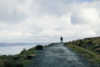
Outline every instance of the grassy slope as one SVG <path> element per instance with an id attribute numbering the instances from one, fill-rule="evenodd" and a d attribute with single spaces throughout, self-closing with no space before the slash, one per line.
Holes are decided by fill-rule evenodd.
<path id="1" fill-rule="evenodd" d="M 95 37 L 93 38 L 87 38 L 79 40 L 69 42 L 65 43 L 65 47 L 66 46 L 70 48 L 72 48 L 73 51 L 77 52 L 81 55 L 85 57 L 91 62 L 95 63 L 99 63 L 100 65 L 100 50 L 99 50 L 97 51 L 95 47 L 99 47 L 99 49 L 100 49 L 99 45 L 100 47 L 100 37 Z"/>
<path id="2" fill-rule="evenodd" d="M 87 57 L 85 58 L 89 59 L 89 61 L 97 63 L 100 63 L 100 53 L 96 52 L 96 49 L 93 49 L 97 46 L 100 46 L 100 37 L 96 37 L 94 38 L 88 38 L 80 40 L 78 40 L 70 42 L 65 43 L 65 46 L 72 48 L 72 50 L 77 52 L 81 54 L 81 55 Z M 36 52 L 35 48 L 32 48 L 28 50 L 23 50 L 20 54 L 12 56 L 5 56 L 7 55 L 3 56 L 0 56 L 0 67 L 16 67 L 16 66 L 16 65 L 20 65 L 21 66 L 17 66 L 18 67 L 24 67 L 28 65 L 31 61 L 32 60 L 27 59 L 28 56 L 32 56 L 35 55 L 35 50 Z M 51 43 L 49 46 L 52 45 Z M 5 66 L 6 65 L 8 66 Z"/>
<path id="3" fill-rule="evenodd" d="M 12 55 L 6 56 L 7 55 L 0 56 L 0 67 L 17 67 L 15 66 L 20 67 L 24 67 L 30 63 L 32 61 L 27 58 L 29 56 L 35 55 L 35 48 L 30 48 L 32 49 L 26 50 L 24 49 L 20 54 L 11 56 Z"/>

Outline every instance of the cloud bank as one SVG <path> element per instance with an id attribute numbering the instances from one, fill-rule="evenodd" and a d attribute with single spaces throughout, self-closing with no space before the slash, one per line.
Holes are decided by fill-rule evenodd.
<path id="1" fill-rule="evenodd" d="M 65 41 L 87 37 L 100 36 L 100 32 L 99 28 L 100 22 L 100 1 L 96 0 L 0 0 L 0 42 L 46 42 L 59 41 L 59 37 L 62 36 L 64 37 Z"/>

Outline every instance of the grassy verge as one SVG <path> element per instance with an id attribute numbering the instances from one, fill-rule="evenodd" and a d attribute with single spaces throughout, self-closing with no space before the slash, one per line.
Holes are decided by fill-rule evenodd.
<path id="1" fill-rule="evenodd" d="M 82 56 L 83 56 L 87 59 L 89 60 L 87 61 L 91 61 L 89 62 L 100 64 L 100 55 L 98 55 L 94 52 L 89 50 L 75 45 L 70 44 L 66 44 L 64 45 L 70 48 L 74 51 L 78 53 Z"/>
<path id="2" fill-rule="evenodd" d="M 24 49 L 18 54 L 16 55 L 4 55 L 0 56 L 0 67 L 28 67 L 29 64 L 33 62 L 31 61 L 33 61 L 35 56 L 36 56 L 37 52 L 37 50 L 43 50 L 43 48 L 46 48 L 40 45 L 37 46 L 29 49 L 28 50 Z"/>
<path id="3" fill-rule="evenodd" d="M 28 50 L 23 49 L 25 50 L 21 51 L 21 53 L 17 55 L 7 55 L 9 56 L 5 55 L 0 56 L 0 67 L 25 67 L 32 62 L 31 58 L 32 60 L 31 56 L 35 55 L 35 50 L 36 52 L 35 48 L 32 48 Z"/>

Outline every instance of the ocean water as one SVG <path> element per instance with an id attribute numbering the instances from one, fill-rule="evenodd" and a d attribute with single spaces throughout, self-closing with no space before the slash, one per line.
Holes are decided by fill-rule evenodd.
<path id="1" fill-rule="evenodd" d="M 18 54 L 24 49 L 28 49 L 36 46 L 37 45 L 39 44 L 35 43 L 0 43 L 0 55 L 13 55 Z"/>

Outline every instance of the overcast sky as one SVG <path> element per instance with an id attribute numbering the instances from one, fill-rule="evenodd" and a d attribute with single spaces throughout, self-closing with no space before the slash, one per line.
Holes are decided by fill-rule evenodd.
<path id="1" fill-rule="evenodd" d="M 62 36 L 64 37 L 65 41 L 82 38 L 89 37 L 100 36 L 100 1 L 98 0 L 0 0 L 0 42 L 46 42 L 59 41 L 59 37 Z"/>

